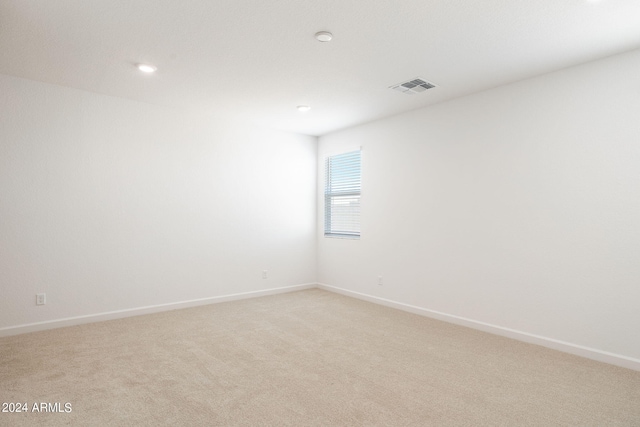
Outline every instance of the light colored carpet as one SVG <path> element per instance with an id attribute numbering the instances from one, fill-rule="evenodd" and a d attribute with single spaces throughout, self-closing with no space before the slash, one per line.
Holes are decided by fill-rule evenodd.
<path id="1" fill-rule="evenodd" d="M 205 425 L 256 426 L 640 426 L 640 373 L 391 309 L 320 290 L 310 290 L 53 330 L 0 339 L 0 402 L 28 402 L 30 412 L 34 402 L 72 404 L 71 413 L 0 413 L 1 426 L 46 425 L 113 426 Z"/>

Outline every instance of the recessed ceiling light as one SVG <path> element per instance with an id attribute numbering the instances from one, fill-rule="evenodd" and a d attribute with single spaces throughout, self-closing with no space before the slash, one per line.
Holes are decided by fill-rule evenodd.
<path id="1" fill-rule="evenodd" d="M 315 37 L 318 41 L 323 42 L 327 42 L 331 41 L 333 36 L 332 35 L 330 32 L 324 31 L 320 31 L 315 34 Z"/>
<path id="2" fill-rule="evenodd" d="M 139 70 L 145 73 L 152 73 L 156 71 L 157 71 L 157 67 L 147 64 L 138 64 L 137 67 Z"/>
<path id="3" fill-rule="evenodd" d="M 296 107 L 300 112 L 306 112 L 310 110 L 311 108 L 310 106 L 304 105 L 300 105 Z"/>

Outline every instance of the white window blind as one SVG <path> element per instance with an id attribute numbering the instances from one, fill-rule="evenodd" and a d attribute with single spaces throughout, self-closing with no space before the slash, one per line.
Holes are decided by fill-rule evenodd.
<path id="1" fill-rule="evenodd" d="M 360 150 L 327 157 L 325 165 L 325 225 L 324 236 L 359 238 L 360 234 L 360 204 L 361 182 L 361 152 Z"/>

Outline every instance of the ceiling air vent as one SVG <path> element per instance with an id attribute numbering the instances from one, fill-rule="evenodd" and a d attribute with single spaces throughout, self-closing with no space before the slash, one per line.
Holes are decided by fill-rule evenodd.
<path id="1" fill-rule="evenodd" d="M 390 86 L 390 90 L 391 89 L 407 94 L 411 95 L 423 92 L 429 89 L 436 87 L 436 85 L 421 78 L 415 78 L 415 79 L 405 82 Z"/>

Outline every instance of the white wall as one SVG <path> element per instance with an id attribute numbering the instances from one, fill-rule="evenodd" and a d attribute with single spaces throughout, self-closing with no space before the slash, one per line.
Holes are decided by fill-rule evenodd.
<path id="1" fill-rule="evenodd" d="M 341 289 L 425 309 L 468 319 L 480 327 L 493 325 L 549 340 L 628 358 L 640 361 L 640 130 L 640 50 L 598 61 L 320 137 L 319 166 L 325 154 L 363 146 L 362 240 L 357 241 L 322 238 L 322 221 L 318 225 L 319 282 Z M 322 215 L 322 171 L 319 167 L 318 215 Z M 383 275 L 384 286 L 377 286 L 377 275 Z"/>
<path id="2" fill-rule="evenodd" d="M 7 331 L 18 325 L 268 289 L 315 282 L 316 250 L 315 222 L 316 138 L 190 117 L 183 112 L 6 76 L 0 76 L 0 289 L 0 329 Z M 35 294 L 46 291 L 47 305 L 35 306 Z M 263 268 L 270 272 L 267 281 L 261 278 Z"/>

